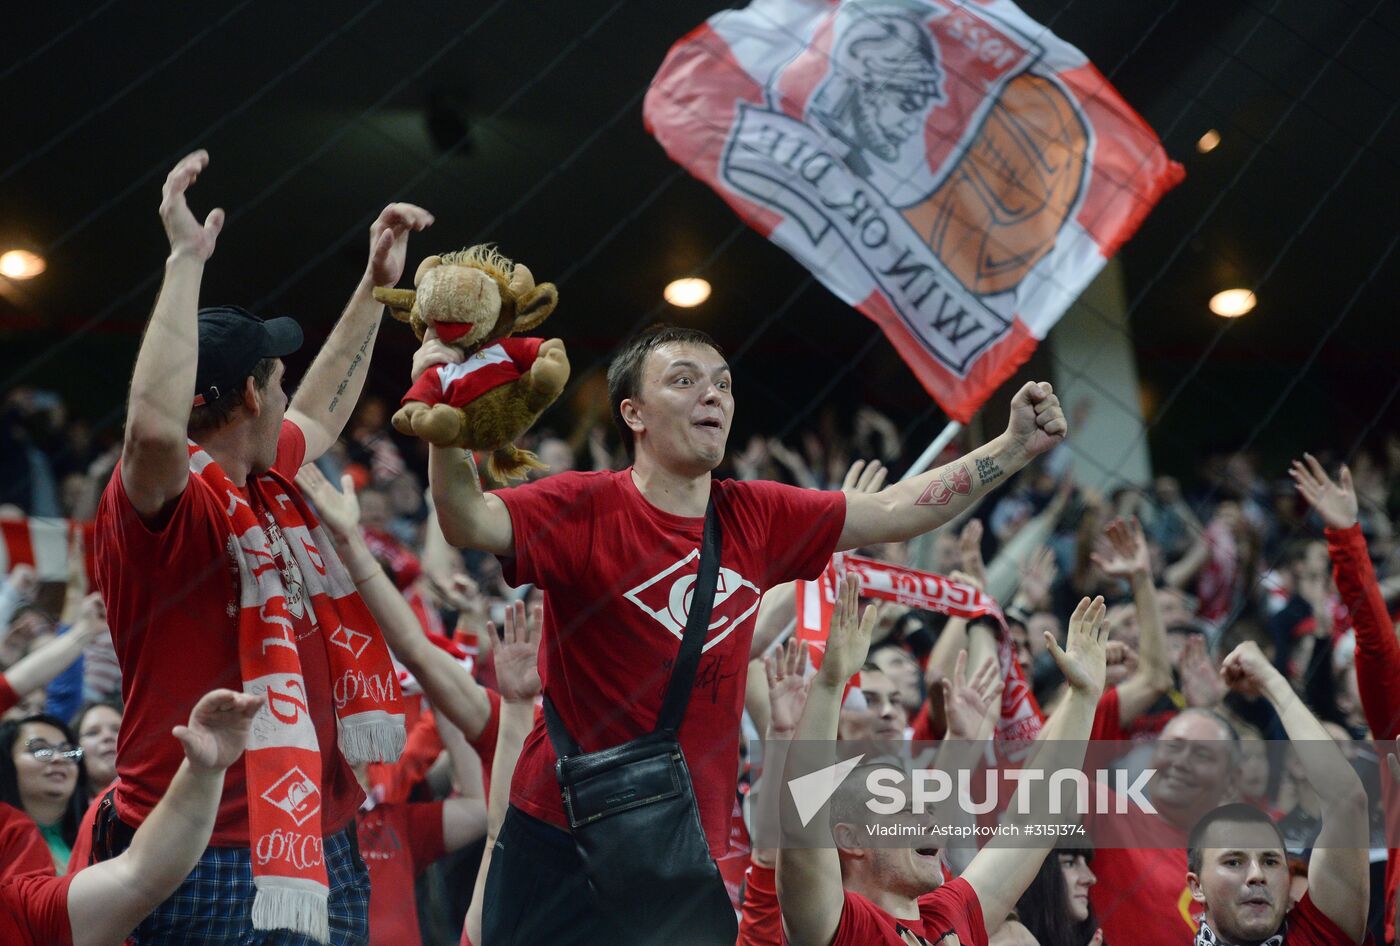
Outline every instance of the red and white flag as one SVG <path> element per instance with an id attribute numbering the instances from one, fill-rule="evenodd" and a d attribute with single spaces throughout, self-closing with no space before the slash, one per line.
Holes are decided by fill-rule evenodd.
<path id="1" fill-rule="evenodd" d="M 88 574 L 89 587 L 94 587 L 91 572 L 93 557 L 93 523 L 65 519 L 40 517 L 0 520 L 0 578 L 6 575 L 18 564 L 26 564 L 34 567 L 39 581 L 68 581 L 70 565 L 70 543 L 81 540 Z"/>
<path id="2" fill-rule="evenodd" d="M 798 258 L 827 288 L 877 323 L 932 396 L 952 418 L 965 423 L 997 386 L 1012 374 L 1184 171 L 1167 158 L 1157 137 L 1084 56 L 1006 0 L 754 0 L 747 8 L 719 12 L 672 47 L 643 103 L 645 124 L 673 159 L 710 186 L 751 226 Z"/>

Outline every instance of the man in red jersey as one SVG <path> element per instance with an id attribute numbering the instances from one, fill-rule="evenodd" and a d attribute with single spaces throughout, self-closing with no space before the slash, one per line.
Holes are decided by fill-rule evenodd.
<path id="1" fill-rule="evenodd" d="M 859 765 L 833 796 L 831 820 L 835 848 L 798 845 L 779 849 L 776 881 L 786 937 L 791 946 L 927 946 L 931 944 L 981 946 L 1006 919 L 1056 840 L 1047 835 L 1043 847 L 989 845 L 978 852 L 960 877 L 944 883 L 939 847 L 862 847 L 871 813 L 861 804 L 863 788 Z M 1070 620 L 1065 651 L 1050 639 L 1046 640 L 1071 690 L 1041 731 L 1041 743 L 1075 741 L 1077 748 L 1056 761 L 1063 766 L 1080 765 L 1106 675 L 1102 599 L 1083 600 Z M 822 665 L 814 680 L 794 736 L 797 740 L 834 740 L 844 682 L 864 661 L 874 621 L 873 606 L 856 624 L 857 580 L 849 576 L 841 586 Z M 890 817 L 897 824 L 928 820 L 911 808 Z"/>
<path id="2" fill-rule="evenodd" d="M 958 461 L 872 494 L 851 497 L 757 481 L 712 480 L 723 457 L 735 407 L 731 370 L 714 341 L 700 331 L 666 327 L 641 334 L 625 343 L 607 372 L 613 418 L 635 458 L 629 470 L 560 474 L 514 488 L 486 494 L 462 450 L 433 448 L 429 457 L 432 487 L 440 524 L 450 543 L 498 554 L 511 582 L 537 584 L 546 594 L 541 660 L 545 692 L 575 740 L 588 752 L 612 747 L 642 735 L 653 726 L 686 623 L 707 505 L 713 496 L 724 535 L 714 611 L 679 738 L 693 779 L 701 823 L 714 857 L 724 854 L 728 841 L 744 684 L 758 599 L 767 589 L 790 580 L 818 578 L 834 551 L 906 539 L 948 522 L 994 485 L 1061 441 L 1068 427 L 1049 384 L 1028 383 L 1013 399 L 1006 433 Z M 509 814 L 492 861 L 484 929 L 487 942 L 510 944 L 605 937 L 565 825 L 552 748 L 542 722 L 537 722 L 517 765 Z"/>
<path id="3" fill-rule="evenodd" d="M 225 218 L 217 208 L 201 223 L 189 208 L 185 193 L 209 163 L 207 152 L 186 156 L 166 178 L 160 212 L 170 245 L 164 277 L 133 371 L 122 458 L 104 492 L 96 518 L 96 582 L 105 600 L 122 675 L 125 712 L 119 740 L 117 788 L 99 821 L 111 842 L 94 853 L 112 857 L 153 809 L 181 760 L 165 735 L 213 685 L 267 695 L 245 758 L 230 769 L 205 865 L 218 881 L 197 870 L 177 896 L 180 911 L 160 909 L 136 935 L 136 943 L 245 941 L 246 930 L 293 930 L 336 943 L 362 939 L 369 882 L 354 845 L 353 817 L 363 796 L 346 760 L 393 758 L 404 737 L 396 683 L 335 700 L 335 683 L 346 673 L 393 677 L 388 651 L 292 477 L 333 445 L 359 396 L 384 308 L 372 297 L 374 287 L 392 285 L 402 276 L 408 234 L 431 224 L 431 214 L 409 204 L 390 204 L 372 225 L 367 268 L 349 303 L 290 402 L 283 390 L 284 357 L 299 349 L 303 333 L 291 318 L 264 320 L 232 307 L 198 310 L 200 286 Z"/>

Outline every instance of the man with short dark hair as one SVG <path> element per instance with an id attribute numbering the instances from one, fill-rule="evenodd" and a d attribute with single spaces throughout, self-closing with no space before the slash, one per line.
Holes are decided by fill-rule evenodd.
<path id="1" fill-rule="evenodd" d="M 290 403 L 283 390 L 284 358 L 300 348 L 303 332 L 289 317 L 266 320 L 233 306 L 198 310 L 200 284 L 225 218 L 217 208 L 201 224 L 188 207 L 185 193 L 209 162 L 202 150 L 181 160 L 166 179 L 160 211 L 170 245 L 164 278 L 133 371 L 122 457 L 102 497 L 96 521 L 96 582 L 107 604 L 126 706 L 119 740 L 117 785 L 97 817 L 105 841 L 93 851 L 98 858 L 115 856 L 151 812 L 181 761 L 166 734 L 202 693 L 215 686 L 264 696 L 246 758 L 230 768 L 209 849 L 189 881 L 135 933 L 135 943 L 302 943 L 306 937 L 336 944 L 363 942 L 369 880 L 354 847 L 354 815 L 363 796 L 347 762 L 395 758 L 403 742 L 402 712 L 388 651 L 311 509 L 292 481 L 298 468 L 333 445 L 359 397 L 383 311 L 371 294 L 376 286 L 392 286 L 402 275 L 408 234 L 433 222 L 425 210 L 406 204 L 389 205 L 371 227 L 369 260 L 360 284 Z M 348 672 L 388 683 L 336 700 L 334 684 Z"/>
<path id="2" fill-rule="evenodd" d="M 542 587 L 546 604 L 540 659 L 546 694 L 571 736 L 587 751 L 609 748 L 641 736 L 653 727 L 687 619 L 707 506 L 712 498 L 723 529 L 722 555 L 712 617 L 679 739 L 692 776 L 700 821 L 714 857 L 728 849 L 746 671 L 759 597 L 769 588 L 794 579 L 817 579 L 835 551 L 906 539 L 949 522 L 995 484 L 1062 440 L 1068 428 L 1050 385 L 1028 383 L 1013 398 L 1007 432 L 962 459 L 877 492 L 846 495 L 755 481 L 714 480 L 711 474 L 723 458 L 736 404 L 730 367 L 712 338 L 693 330 L 662 327 L 626 341 L 608 372 L 612 414 L 635 459 L 628 470 L 563 473 L 514 488 L 484 494 L 470 458 L 457 449 L 430 450 L 432 486 L 439 521 L 449 543 L 500 555 L 508 580 Z M 604 924 L 619 922 L 627 934 L 627 919 L 599 917 L 566 825 L 552 748 L 541 721 L 525 744 L 513 781 L 512 805 L 490 866 L 483 937 L 492 944 L 599 940 L 614 936 Z"/>
<path id="3" fill-rule="evenodd" d="M 1308 866 L 1308 892 L 1289 912 L 1289 874 L 1282 835 L 1264 813 L 1251 814 L 1249 806 L 1231 806 L 1208 813 L 1195 827 L 1188 842 L 1188 881 L 1193 899 L 1205 908 L 1196 944 L 1226 943 L 1253 946 L 1280 937 L 1279 946 L 1355 946 L 1365 934 L 1369 892 L 1369 832 L 1367 796 L 1363 785 L 1339 747 L 1257 645 L 1249 641 L 1237 648 L 1223 661 L 1222 675 L 1235 692 L 1266 698 L 1278 714 L 1307 779 L 1321 802 L 1322 827 Z"/>

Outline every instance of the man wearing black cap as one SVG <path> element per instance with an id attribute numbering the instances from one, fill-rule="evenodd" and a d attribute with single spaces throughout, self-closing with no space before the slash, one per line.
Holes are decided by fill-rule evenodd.
<path id="1" fill-rule="evenodd" d="M 114 856 L 153 809 L 180 763 L 178 747 L 167 735 L 203 692 L 217 686 L 265 696 L 245 758 L 229 769 L 209 849 L 184 885 L 136 931 L 134 942 L 364 943 L 368 878 L 354 845 L 353 817 L 363 797 L 344 755 L 394 756 L 403 736 L 395 685 L 377 707 L 332 700 L 334 679 L 346 672 L 393 674 L 387 652 L 336 556 L 292 481 L 299 466 L 320 456 L 338 437 L 360 394 L 383 310 L 371 291 L 396 284 L 403 272 L 408 234 L 431 225 L 433 216 L 409 203 L 388 205 L 371 227 L 368 267 L 342 315 L 290 402 L 283 390 L 284 358 L 301 348 L 303 330 L 290 318 L 263 319 L 236 307 L 198 309 L 200 282 L 225 218 L 217 208 L 200 224 L 184 194 L 209 162 L 200 150 L 184 158 L 166 178 L 160 212 L 171 247 L 163 283 L 137 357 L 131 385 L 122 459 L 104 493 L 97 517 L 97 582 L 107 601 L 126 707 L 118 748 L 118 787 L 102 800 L 97 819 L 95 858 Z"/>

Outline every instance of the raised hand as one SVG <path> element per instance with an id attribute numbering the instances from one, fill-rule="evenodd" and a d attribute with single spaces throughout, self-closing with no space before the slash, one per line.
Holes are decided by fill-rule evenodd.
<path id="1" fill-rule="evenodd" d="M 504 636 L 495 643 L 495 667 L 499 691 L 503 700 L 514 702 L 531 702 L 540 694 L 542 686 L 538 670 L 538 656 L 542 618 L 542 606 L 537 605 L 530 610 L 528 621 L 524 601 L 516 601 L 507 606 L 504 623 Z M 487 622 L 487 632 L 494 640 L 496 633 L 495 623 Z"/>
<path id="2" fill-rule="evenodd" d="M 885 486 L 888 469 L 878 460 L 868 461 L 861 459 L 853 462 L 845 475 L 841 489 L 842 493 L 877 493 Z"/>
<path id="3" fill-rule="evenodd" d="M 971 576 L 979 589 L 985 589 L 987 581 L 986 569 L 980 545 L 985 531 L 981 520 L 971 519 L 965 525 L 959 534 L 958 541 L 961 570 Z"/>
<path id="4" fill-rule="evenodd" d="M 1062 649 L 1051 633 L 1045 632 L 1046 645 L 1057 665 L 1071 687 L 1078 693 L 1091 696 L 1096 699 L 1103 689 L 1106 675 L 1106 643 L 1107 631 L 1103 620 L 1106 610 L 1102 596 L 1091 600 L 1086 597 L 1077 606 L 1069 622 L 1066 648 Z"/>
<path id="5" fill-rule="evenodd" d="M 1357 523 L 1358 503 L 1349 466 L 1342 465 L 1338 482 L 1333 481 L 1314 457 L 1305 453 L 1303 461 L 1293 461 L 1289 471 L 1298 492 L 1319 514 L 1327 526 L 1339 529 L 1349 528 Z"/>
<path id="6" fill-rule="evenodd" d="M 246 748 L 250 725 L 262 704 L 262 698 L 252 694 L 244 694 L 225 689 L 218 689 L 205 694 L 193 708 L 187 725 L 174 727 L 172 733 L 181 743 L 192 767 L 209 771 L 222 771 L 234 763 Z"/>
<path id="7" fill-rule="evenodd" d="M 1222 662 L 1221 675 L 1226 685 L 1232 690 L 1245 696 L 1256 697 L 1266 693 L 1270 685 L 1281 679 L 1280 673 L 1268 660 L 1256 642 L 1246 641 L 1235 648 Z"/>
<path id="8" fill-rule="evenodd" d="M 837 590 L 835 608 L 831 619 L 826 652 L 818 674 L 829 684 L 840 686 L 859 670 L 868 655 L 872 633 L 878 613 L 878 605 L 871 604 L 858 617 L 859 578 L 849 572 L 841 581 Z"/>
<path id="9" fill-rule="evenodd" d="M 1228 691 L 1218 669 L 1212 661 L 1206 647 L 1205 641 L 1200 635 L 1192 635 L 1187 640 L 1179 661 L 1182 695 L 1187 705 L 1194 708 L 1211 708 L 1219 705 Z"/>
<path id="10" fill-rule="evenodd" d="M 947 738 L 969 740 L 978 738 L 984 722 L 993 716 L 1000 714 L 1000 699 L 1004 686 L 995 658 L 987 657 L 970 682 L 966 679 L 967 650 L 959 651 L 951 681 L 946 678 L 940 682 L 947 728 Z"/>
<path id="11" fill-rule="evenodd" d="M 429 325 L 426 330 L 421 345 L 411 359 L 411 380 L 416 383 L 422 374 L 435 365 L 446 364 L 458 364 L 465 360 L 465 354 L 459 349 L 449 345 L 439 338 L 434 327 Z"/>
<path id="12" fill-rule="evenodd" d="M 370 227 L 370 251 L 368 269 L 374 287 L 392 287 L 398 283 L 404 273 L 407 240 L 409 232 L 420 232 L 434 223 L 433 215 L 416 205 L 405 203 L 396 203 L 387 205 Z"/>
<path id="13" fill-rule="evenodd" d="M 225 220 L 224 210 L 216 208 L 210 212 L 203 223 L 199 222 L 188 205 L 185 194 L 210 161 L 207 151 L 199 150 L 184 157 L 168 175 L 162 190 L 162 200 L 159 211 L 174 256 L 186 255 L 201 261 L 208 260 L 214 251 L 216 242 Z"/>
<path id="14" fill-rule="evenodd" d="M 26 603 L 32 600 L 37 591 L 39 584 L 36 570 L 32 565 L 21 563 L 13 566 L 6 580 L 18 597 L 20 601 Z"/>
<path id="15" fill-rule="evenodd" d="M 1011 442 L 1028 460 L 1047 452 L 1066 438 L 1068 425 L 1058 399 L 1051 384 L 1044 382 L 1028 382 L 1013 396 L 1006 435 Z"/>
<path id="16" fill-rule="evenodd" d="M 349 474 L 342 476 L 341 489 L 337 490 L 314 464 L 306 464 L 298 472 L 295 479 L 296 484 L 315 506 L 322 520 L 337 538 L 349 536 L 358 526 L 360 519 L 360 510 L 352 478 Z"/>
<path id="17" fill-rule="evenodd" d="M 1034 609 L 1045 608 L 1049 603 L 1049 594 L 1058 572 L 1058 568 L 1053 550 L 1043 545 L 1033 552 L 1020 567 L 1020 582 L 1019 591 Z"/>
<path id="18" fill-rule="evenodd" d="M 811 682 L 806 679 L 809 649 L 807 645 L 794 637 L 789 639 L 784 646 L 764 656 L 764 667 L 769 689 L 770 711 L 770 726 L 775 735 L 790 734 L 795 728 L 805 705 Z"/>
<path id="19" fill-rule="evenodd" d="M 1101 547 L 1103 551 L 1091 553 L 1091 560 L 1109 577 L 1130 578 L 1136 575 L 1150 575 L 1151 567 L 1149 549 L 1138 520 L 1134 517 L 1129 521 L 1114 518 L 1105 528 Z"/>

